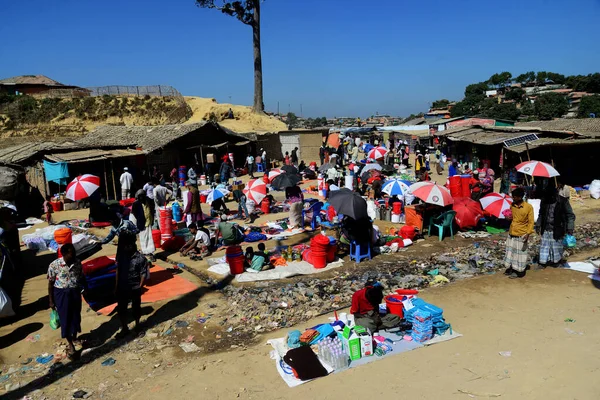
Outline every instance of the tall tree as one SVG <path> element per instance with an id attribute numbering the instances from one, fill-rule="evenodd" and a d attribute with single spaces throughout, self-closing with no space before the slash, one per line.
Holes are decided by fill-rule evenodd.
<path id="1" fill-rule="evenodd" d="M 432 108 L 445 108 L 449 105 L 450 101 L 446 99 L 439 99 L 441 100 L 437 100 L 432 103 Z"/>
<path id="2" fill-rule="evenodd" d="M 587 96 L 582 98 L 579 107 L 578 113 L 578 117 L 583 118 L 590 117 L 590 114 L 595 114 L 596 118 L 600 118 L 600 95 L 594 95 L 592 96 Z"/>
<path id="3" fill-rule="evenodd" d="M 223 13 L 237 18 L 241 22 L 251 27 L 253 34 L 254 77 L 254 97 L 253 110 L 258 113 L 264 112 L 263 89 L 262 64 L 260 30 L 260 4 L 261 0 L 251 0 L 235 1 L 231 2 L 223 0 L 218 5 L 215 0 L 195 0 L 197 5 L 202 8 L 207 8 L 219 10 Z"/>
<path id="4" fill-rule="evenodd" d="M 298 126 L 298 119 L 295 113 L 289 112 L 287 115 L 286 121 L 290 130 Z"/>
<path id="5" fill-rule="evenodd" d="M 536 116 L 541 120 L 547 120 L 561 117 L 568 112 L 569 106 L 567 99 L 562 94 L 551 92 L 539 95 L 536 99 L 534 105 Z"/>

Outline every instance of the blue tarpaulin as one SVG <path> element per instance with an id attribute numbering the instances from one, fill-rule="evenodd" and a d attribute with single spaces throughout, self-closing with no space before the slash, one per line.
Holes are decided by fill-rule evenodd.
<path id="1" fill-rule="evenodd" d="M 60 162 L 56 163 L 43 160 L 44 168 L 47 181 L 57 183 L 65 186 L 68 182 L 69 175 L 68 168 L 68 164 L 65 162 Z"/>

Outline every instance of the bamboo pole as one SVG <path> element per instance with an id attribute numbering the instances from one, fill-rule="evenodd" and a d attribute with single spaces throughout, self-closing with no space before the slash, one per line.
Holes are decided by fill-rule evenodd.
<path id="1" fill-rule="evenodd" d="M 550 158 L 552 167 L 555 168 L 555 164 L 554 163 L 552 150 L 551 146 L 549 146 Z M 558 189 L 558 185 L 557 178 L 555 175 L 554 179 L 556 188 Z"/>
<path id="2" fill-rule="evenodd" d="M 528 176 L 529 175 L 525 174 L 525 178 L 526 180 L 527 186 L 530 186 Z M 523 161 L 523 159 L 521 155 L 519 153 L 520 162 L 522 163 Z"/>
<path id="3" fill-rule="evenodd" d="M 110 161 L 111 167 L 112 183 L 114 195 L 114 199 L 117 200 L 118 200 L 116 188 L 116 183 L 115 178 L 113 161 L 112 160 Z"/>
<path id="4" fill-rule="evenodd" d="M 107 170 L 106 172 L 106 161 L 105 159 L 103 163 L 105 187 L 106 195 L 106 199 L 108 199 L 109 192 L 108 189 Z"/>

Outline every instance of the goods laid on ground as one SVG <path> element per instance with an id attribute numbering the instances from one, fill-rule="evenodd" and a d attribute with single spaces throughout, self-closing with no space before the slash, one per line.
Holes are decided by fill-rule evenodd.
<path id="1" fill-rule="evenodd" d="M 451 326 L 445 323 L 442 310 L 418 298 L 414 294 L 404 295 L 394 294 L 402 308 L 406 304 L 412 310 L 407 317 L 399 322 L 397 326 L 372 332 L 363 326 L 355 325 L 353 316 L 335 313 L 332 322 L 311 327 L 302 332 L 296 330 L 288 332 L 287 337 L 267 341 L 273 347 L 271 358 L 275 360 L 276 368 L 279 374 L 289 387 L 297 386 L 306 382 L 335 372 L 369 363 L 391 355 L 396 355 L 428 345 L 450 340 L 462 336 L 452 330 Z M 386 304 L 382 304 L 379 311 L 382 316 L 390 311 Z M 445 324 L 440 328 L 436 328 L 436 322 Z M 404 293 L 401 288 L 398 293 Z"/>

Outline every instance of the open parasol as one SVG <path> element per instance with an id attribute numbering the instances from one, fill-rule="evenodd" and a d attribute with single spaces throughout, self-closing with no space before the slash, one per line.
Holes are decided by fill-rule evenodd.
<path id="1" fill-rule="evenodd" d="M 209 194 L 207 196 L 206 203 L 211 203 L 216 200 L 223 198 L 228 195 L 229 192 L 227 190 L 223 189 L 216 188 L 216 189 L 211 190 Z"/>
<path id="2" fill-rule="evenodd" d="M 281 169 L 277 168 L 276 169 L 272 169 L 268 172 L 268 176 L 269 182 L 272 182 L 274 178 L 275 178 L 283 173 L 285 173 L 286 172 Z"/>
<path id="3" fill-rule="evenodd" d="M 388 152 L 386 148 L 378 146 L 379 147 L 375 147 L 369 151 L 367 155 L 369 159 L 379 160 L 383 159 Z"/>
<path id="4" fill-rule="evenodd" d="M 77 177 L 72 182 L 67 185 L 66 192 L 66 197 L 72 201 L 76 201 L 81 200 L 88 197 L 94 193 L 98 189 L 100 185 L 100 178 L 96 176 L 88 174 L 84 174 Z"/>
<path id="5" fill-rule="evenodd" d="M 483 216 L 483 212 L 481 206 L 478 202 L 467 197 L 460 197 L 454 199 L 453 209 L 456 213 L 455 220 L 458 226 L 462 229 L 469 228 L 473 228 L 477 226 L 480 220 Z"/>
<path id="6" fill-rule="evenodd" d="M 398 178 L 390 178 L 383 183 L 382 192 L 386 193 L 391 196 L 397 195 L 401 196 L 405 194 L 409 190 L 410 182 L 405 181 Z"/>
<path id="7" fill-rule="evenodd" d="M 295 174 L 283 173 L 273 179 L 271 186 L 276 189 L 279 190 L 285 189 L 287 187 L 291 187 L 295 186 L 300 182 L 301 178 Z"/>
<path id="8" fill-rule="evenodd" d="M 513 202 L 512 198 L 506 194 L 494 193 L 490 193 L 479 200 L 484 210 L 496 217 L 501 219 L 505 219 L 504 211 L 509 210 Z"/>
<path id="9" fill-rule="evenodd" d="M 345 188 L 335 191 L 331 191 L 329 201 L 330 204 L 338 214 L 342 214 L 357 220 L 363 218 L 368 218 L 367 208 L 367 204 L 364 198 L 363 198 L 357 193 Z"/>
<path id="10" fill-rule="evenodd" d="M 531 160 L 533 161 L 529 161 L 523 162 L 517 165 L 516 168 L 517 171 L 531 176 L 548 178 L 555 177 L 560 175 L 558 171 L 551 165 L 544 162 Z"/>
<path id="11" fill-rule="evenodd" d="M 242 191 L 247 195 L 247 199 L 251 200 L 255 202 L 255 204 L 259 204 L 266 196 L 266 192 L 267 188 L 263 180 L 259 179 L 252 179 L 247 183 L 246 188 Z"/>
<path id="12" fill-rule="evenodd" d="M 411 193 L 416 197 L 420 199 L 424 202 L 430 204 L 442 206 L 446 206 L 454 203 L 454 200 L 451 195 L 450 191 L 446 188 L 430 181 L 426 181 L 424 182 L 419 182 L 412 184 L 409 188 Z"/>

